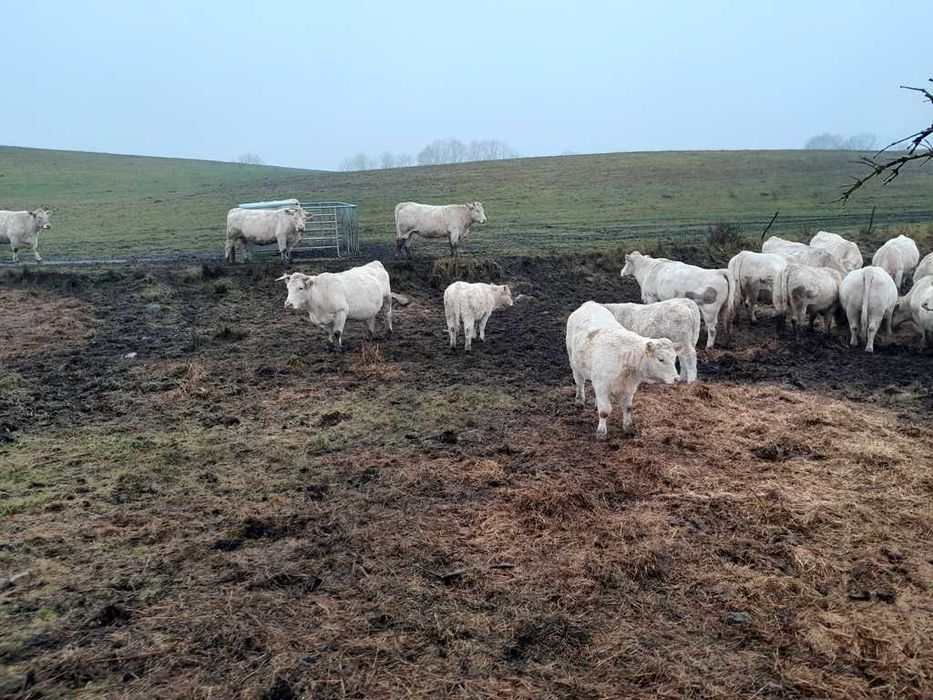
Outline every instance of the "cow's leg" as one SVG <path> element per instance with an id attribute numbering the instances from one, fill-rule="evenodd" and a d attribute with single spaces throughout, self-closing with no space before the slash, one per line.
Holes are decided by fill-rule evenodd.
<path id="1" fill-rule="evenodd" d="M 375 327 L 376 317 L 374 316 L 366 320 L 367 327 L 368 333 L 368 339 L 373 340 L 375 337 Z"/>
<path id="2" fill-rule="evenodd" d="M 580 406 L 585 406 L 585 378 L 582 372 L 578 371 L 576 368 L 572 368 L 574 380 L 576 386 L 575 405 Z"/>
<path id="3" fill-rule="evenodd" d="M 681 382 L 691 383 L 697 379 L 697 355 L 695 347 L 691 344 L 684 347 L 678 355 L 681 364 L 680 373 Z"/>
<path id="4" fill-rule="evenodd" d="M 636 433 L 632 417 L 632 408 L 634 395 L 634 391 L 630 392 L 627 391 L 622 393 L 620 397 L 622 402 L 623 414 L 623 437 L 634 437 Z"/>
<path id="5" fill-rule="evenodd" d="M 408 260 L 412 260 L 411 245 L 411 237 L 405 239 L 405 249 L 406 255 Z"/>
<path id="6" fill-rule="evenodd" d="M 928 332 L 925 328 L 921 329 L 920 346 L 921 350 L 930 347 L 931 339 L 933 339 L 933 335 L 928 334 Z"/>
<path id="7" fill-rule="evenodd" d="M 899 268 L 896 272 L 894 279 L 899 295 L 901 291 L 904 271 L 904 270 Z"/>
<path id="8" fill-rule="evenodd" d="M 227 262 L 235 263 L 235 249 L 236 247 L 234 241 L 228 238 L 225 244 L 224 257 Z"/>
<path id="9" fill-rule="evenodd" d="M 393 331 L 392 322 L 392 299 L 391 294 L 383 296 L 383 305 L 382 309 L 384 318 L 388 331 L 388 335 L 391 335 Z"/>
<path id="10" fill-rule="evenodd" d="M 32 252 L 37 263 L 41 263 L 42 259 L 37 250 L 38 240 L 32 243 Z"/>
<path id="11" fill-rule="evenodd" d="M 465 339 L 465 350 L 470 352 L 472 345 L 472 341 L 476 334 L 476 323 L 474 317 L 469 313 L 464 313 L 462 317 Z"/>
<path id="12" fill-rule="evenodd" d="M 347 319 L 347 311 L 341 310 L 334 315 L 333 329 L 332 333 L 336 343 L 335 348 L 337 352 L 342 352 L 342 339 L 344 327 Z"/>
<path id="13" fill-rule="evenodd" d="M 450 347 L 455 349 L 458 333 L 458 328 L 460 324 L 460 319 L 454 307 L 455 305 L 451 304 L 450 308 L 445 307 L 445 312 L 446 324 L 450 341 Z"/>
<path id="14" fill-rule="evenodd" d="M 606 440 L 608 431 L 607 421 L 612 411 L 610 396 L 609 392 L 603 387 L 599 387 L 594 384 L 594 388 L 596 395 L 596 404 L 598 412 L 599 421 L 596 433 L 597 440 Z"/>
<path id="15" fill-rule="evenodd" d="M 750 324 L 757 324 L 758 320 L 756 314 L 756 307 L 758 295 L 760 291 L 760 285 L 752 280 L 748 285 L 745 291 L 745 303 L 749 318 Z"/>
<path id="16" fill-rule="evenodd" d="M 866 352 L 873 353 L 874 349 L 874 340 L 881 324 L 877 319 L 870 319 L 866 331 Z"/>
<path id="17" fill-rule="evenodd" d="M 486 325 L 492 313 L 487 313 L 480 319 L 479 324 L 479 336 L 481 341 L 485 343 L 485 331 Z"/>
<path id="18" fill-rule="evenodd" d="M 707 330 L 707 339 L 706 348 L 709 349 L 713 347 L 715 342 L 718 322 L 717 314 L 718 308 L 706 305 L 700 307 L 702 317 Z"/>
<path id="19" fill-rule="evenodd" d="M 808 323 L 808 329 L 811 333 L 814 331 L 816 315 L 818 315 L 813 311 L 808 308 L 806 312 L 809 318 Z"/>
<path id="20" fill-rule="evenodd" d="M 396 242 L 396 259 L 401 258 L 404 246 L 405 246 L 405 239 L 401 237 L 397 237 Z"/>
<path id="21" fill-rule="evenodd" d="M 888 337 L 893 335 L 892 319 L 893 313 L 893 307 L 887 311 L 884 316 L 884 320 L 883 333 Z"/>
<path id="22" fill-rule="evenodd" d="M 824 328 L 824 333 L 827 337 L 831 335 L 832 325 L 833 316 L 835 315 L 835 308 L 831 307 L 823 314 Z"/>
<path id="23" fill-rule="evenodd" d="M 17 263 L 19 262 L 18 253 L 18 249 L 15 244 L 11 244 L 12 257 L 12 261 L 13 263 Z"/>

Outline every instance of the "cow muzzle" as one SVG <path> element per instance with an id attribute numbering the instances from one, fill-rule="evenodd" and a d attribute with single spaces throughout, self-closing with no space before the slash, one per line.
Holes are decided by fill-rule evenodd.
<path id="1" fill-rule="evenodd" d="M 286 300 L 284 304 L 285 309 L 293 309 L 295 308 L 294 304 L 290 301 Z"/>

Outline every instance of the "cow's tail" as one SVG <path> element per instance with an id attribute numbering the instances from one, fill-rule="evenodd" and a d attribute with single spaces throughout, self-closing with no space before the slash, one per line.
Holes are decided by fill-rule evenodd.
<path id="1" fill-rule="evenodd" d="M 742 275 L 742 263 L 745 256 L 741 253 L 729 261 L 728 269 L 732 273 L 735 284 L 735 294 L 733 300 L 733 312 L 737 315 L 739 309 L 744 302 L 744 295 L 745 291 L 742 285 L 743 276 Z"/>
<path id="2" fill-rule="evenodd" d="M 863 285 L 863 295 L 860 319 L 861 333 L 867 338 L 870 311 L 870 292 L 871 284 L 874 278 L 874 274 L 869 274 Z"/>
<path id="3" fill-rule="evenodd" d="M 727 295 L 725 303 L 720 308 L 719 317 L 724 329 L 727 333 L 731 333 L 732 322 L 735 314 L 735 305 L 736 283 L 735 277 L 729 269 L 721 269 L 717 271 L 725 278 L 727 285 Z"/>

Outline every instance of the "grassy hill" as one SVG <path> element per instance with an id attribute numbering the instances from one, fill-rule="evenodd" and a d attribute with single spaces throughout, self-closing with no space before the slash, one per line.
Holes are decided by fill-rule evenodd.
<path id="1" fill-rule="evenodd" d="M 0 147 L 0 208 L 19 209 L 45 206 L 52 209 L 55 228 L 45 236 L 40 250 L 50 259 L 87 256 L 221 251 L 225 213 L 229 207 L 243 201 L 290 197 L 349 201 L 358 205 L 363 243 L 393 242 L 392 210 L 396 202 L 406 200 L 440 203 L 478 199 L 485 202 L 490 222 L 472 233 L 466 250 L 499 253 L 616 245 L 628 239 L 691 235 L 718 221 L 740 222 L 750 233 L 760 231 L 776 210 L 782 211 L 773 232 L 796 237 L 823 228 L 848 233 L 866 225 L 871 207 L 877 205 L 876 224 L 933 224 L 933 170 L 918 168 L 904 173 L 893 185 L 868 187 L 844 209 L 834 200 L 857 168 L 852 152 L 784 151 L 701 152 L 663 152 L 554 157 L 350 173 L 338 173 L 201 161 Z M 446 249 L 438 243 L 418 244 L 435 254 Z"/>

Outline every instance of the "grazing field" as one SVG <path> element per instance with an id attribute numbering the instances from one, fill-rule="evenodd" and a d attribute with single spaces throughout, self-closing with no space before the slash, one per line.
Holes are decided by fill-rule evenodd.
<path id="1" fill-rule="evenodd" d="M 562 324 L 583 300 L 635 301 L 637 286 L 619 278 L 622 250 L 588 254 L 386 263 L 396 290 L 412 297 L 396 314 L 396 336 L 363 343 L 363 324 L 348 324 L 343 356 L 327 350 L 323 333 L 284 309 L 279 265 L 122 268 L 79 272 L 30 268 L 0 273 L 0 576 L 26 573 L 0 591 L 0 697 L 353 698 L 928 697 L 933 683 L 933 477 L 933 357 L 902 335 L 870 355 L 847 347 L 845 335 L 776 339 L 771 324 L 741 325 L 722 349 L 700 350 L 699 382 L 690 386 L 643 387 L 635 399 L 636 439 L 621 440 L 621 415 L 612 416 L 608 443 L 595 442 L 596 410 L 575 408 Z M 456 276 L 508 281 L 523 300 L 494 315 L 472 355 L 447 349 L 441 297 L 444 285 Z M 392 175 L 332 176 L 338 182 Z"/>
<path id="2" fill-rule="evenodd" d="M 872 206 L 877 206 L 876 225 L 933 224 L 933 169 L 905 170 L 894 187 L 868 186 L 844 209 L 836 201 L 842 188 L 859 169 L 853 152 L 781 151 L 634 153 L 540 158 L 350 173 L 337 173 L 210 162 L 0 147 L 0 208 L 51 207 L 55 229 L 42 236 L 41 252 L 49 259 L 187 253 L 221 253 L 226 210 L 239 202 L 295 196 L 310 200 L 340 200 L 358 204 L 363 243 L 390 243 L 394 240 L 393 211 L 396 202 L 410 200 L 438 203 L 482 200 L 490 222 L 475 228 L 464 244 L 465 253 L 506 254 L 613 247 L 630 238 L 688 237 L 719 221 L 741 223 L 750 234 L 760 233 L 776 210 L 782 211 L 773 232 L 792 237 L 808 236 L 821 228 L 851 234 L 867 226 Z M 444 243 L 416 241 L 416 251 L 443 252 Z"/>

